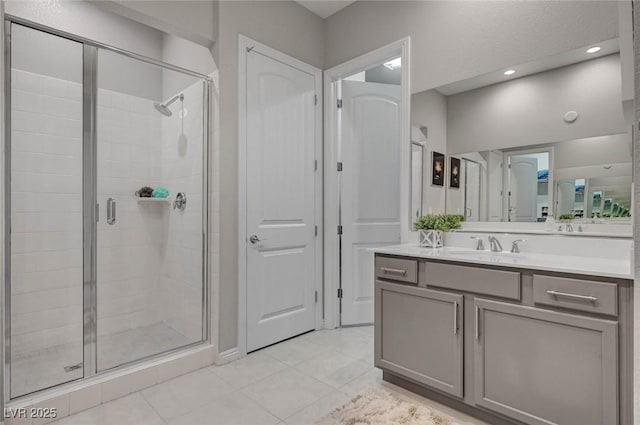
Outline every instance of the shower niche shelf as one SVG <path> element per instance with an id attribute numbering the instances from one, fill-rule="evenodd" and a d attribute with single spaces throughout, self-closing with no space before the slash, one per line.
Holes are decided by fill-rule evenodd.
<path id="1" fill-rule="evenodd" d="M 168 204 L 171 202 L 169 198 L 155 198 L 137 197 L 137 201 L 141 203 L 148 203 L 153 204 L 151 203 L 164 204 Z"/>

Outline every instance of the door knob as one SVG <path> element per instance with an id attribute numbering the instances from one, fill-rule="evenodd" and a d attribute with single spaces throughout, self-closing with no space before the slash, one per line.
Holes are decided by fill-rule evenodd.
<path id="1" fill-rule="evenodd" d="M 249 237 L 249 241 L 253 244 L 255 244 L 260 241 L 263 240 L 256 235 L 254 234 Z"/>

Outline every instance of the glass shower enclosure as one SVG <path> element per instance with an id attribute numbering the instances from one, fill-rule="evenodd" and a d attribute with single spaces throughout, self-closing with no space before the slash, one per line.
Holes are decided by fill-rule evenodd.
<path id="1" fill-rule="evenodd" d="M 207 154 L 209 81 L 207 77 L 13 18 L 6 22 L 6 62 L 5 207 L 5 346 L 5 396 L 7 400 L 101 373 L 207 340 Z"/>

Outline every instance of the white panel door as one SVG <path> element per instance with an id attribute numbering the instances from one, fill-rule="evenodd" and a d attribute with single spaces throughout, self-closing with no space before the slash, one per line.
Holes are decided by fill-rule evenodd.
<path id="1" fill-rule="evenodd" d="M 509 211 L 510 221 L 519 222 L 533 222 L 537 221 L 537 206 L 538 162 L 536 158 L 525 157 L 521 156 L 512 156 L 510 159 L 510 180 Z"/>
<path id="2" fill-rule="evenodd" d="M 400 110 L 401 88 L 397 85 L 344 81 L 342 85 L 341 136 L 341 159 L 343 170 L 340 176 L 341 194 L 341 224 L 343 228 L 341 243 L 342 265 L 341 282 L 342 288 L 341 311 L 341 325 L 373 323 L 374 270 L 373 255 L 366 250 L 373 247 L 400 243 Z"/>
<path id="3" fill-rule="evenodd" d="M 556 211 L 558 216 L 565 214 L 569 214 L 574 212 L 575 206 L 576 189 L 575 180 L 564 180 L 558 182 L 557 187 L 557 206 Z"/>
<path id="4" fill-rule="evenodd" d="M 465 177 L 465 215 L 467 221 L 480 221 L 480 186 L 481 172 L 480 164 L 470 161 L 465 160 L 465 165 L 464 169 Z"/>
<path id="5" fill-rule="evenodd" d="M 315 76 L 264 55 L 256 49 L 247 54 L 246 68 L 247 82 L 246 160 L 247 168 L 246 216 L 247 294 L 247 351 L 252 351 L 299 334 L 315 329 L 315 174 L 314 166 L 315 156 L 315 121 Z"/>

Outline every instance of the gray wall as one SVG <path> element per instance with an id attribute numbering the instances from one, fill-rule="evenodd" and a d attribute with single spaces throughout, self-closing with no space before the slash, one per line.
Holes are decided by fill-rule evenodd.
<path id="1" fill-rule="evenodd" d="M 125 0 L 114 0 L 108 1 L 100 0 L 94 2 L 100 7 L 105 10 L 116 13 L 168 33 L 174 34 L 209 48 L 213 45 L 217 36 L 217 1 L 213 0 Z"/>
<path id="2" fill-rule="evenodd" d="M 207 48 L 176 36 L 165 34 L 163 35 L 162 54 L 163 61 L 173 64 L 188 65 L 188 69 L 198 72 L 205 75 L 209 75 L 216 70 L 216 65 L 213 59 L 212 52 Z M 170 70 L 163 70 L 162 80 L 163 86 L 163 99 L 166 99 L 185 89 L 196 82 L 196 78 Z"/>
<path id="3" fill-rule="evenodd" d="M 152 58 L 161 59 L 163 41 L 161 32 L 113 14 L 103 11 L 89 3 L 64 1 L 52 4 L 56 9 L 56 13 L 43 13 L 39 8 L 44 7 L 42 2 L 11 2 L 6 3 L 6 12 L 81 36 L 132 51 Z M 23 70 L 77 82 L 81 82 L 82 58 L 80 45 L 43 33 L 17 26 L 15 30 L 19 33 L 20 45 L 12 50 L 12 66 Z M 113 53 L 101 51 L 99 57 L 98 87 L 159 101 L 162 97 L 162 74 L 160 68 Z M 68 70 L 76 69 L 81 72 L 77 75 L 69 75 Z M 76 62 L 77 67 L 67 65 Z"/>
<path id="4" fill-rule="evenodd" d="M 640 378 L 640 361 L 637 361 L 640 350 L 640 290 L 637 290 L 640 284 L 640 249 L 632 250 L 632 261 L 634 261 L 635 282 L 634 299 L 634 352 L 636 361 L 634 361 L 634 423 L 640 423 Z M 634 30 L 635 35 L 633 44 L 634 44 L 635 86 L 634 123 L 640 122 L 640 71 L 640 37 L 637 36 L 640 32 L 640 1 L 633 0 Z M 640 214 L 638 214 L 640 207 L 640 184 L 634 184 L 634 189 L 633 198 L 635 199 L 633 216 L 634 230 L 634 243 L 635 247 L 640 247 Z M 633 179 L 636 182 L 640 182 L 640 131 L 634 131 L 633 152 L 634 150 Z"/>
<path id="5" fill-rule="evenodd" d="M 93 2 L 63 0 L 49 4 L 31 1 L 6 1 L 6 12 L 90 39 L 208 75 L 215 70 L 213 56 L 209 48 L 136 22 L 112 12 L 106 1 Z M 195 80 L 191 77 L 114 54 L 101 52 L 99 70 L 99 87 L 155 100 L 162 100 L 192 84 Z M 32 33 L 21 51 L 15 49 L 14 65 L 20 69 L 79 82 L 81 77 L 66 75 L 62 72 L 64 67 L 58 69 L 50 64 L 77 60 L 70 49 L 60 48 L 61 42 L 45 34 Z M 163 14 L 169 17 L 176 7 L 181 7 L 180 16 L 174 25 L 177 32 L 186 25 L 182 20 L 189 18 L 193 20 L 194 30 L 200 32 L 204 31 L 204 18 L 213 20 L 213 2 L 207 1 L 156 1 L 150 2 L 133 2 L 127 6 L 150 12 L 155 11 L 153 21 Z M 42 52 L 42 56 L 20 54 L 28 50 Z M 214 25 L 209 23 L 209 31 L 213 31 Z M 141 3 L 156 6 L 150 9 Z"/>
<path id="6" fill-rule="evenodd" d="M 358 1 L 325 20 L 325 66 L 329 68 L 406 36 L 411 36 L 411 89 L 415 93 L 513 65 L 523 63 L 616 37 L 618 33 L 617 2 L 600 1 L 588 2 L 574 2 L 562 1 L 546 2 L 534 1 L 530 2 L 512 1 L 505 2 L 369 1 Z"/>
<path id="7" fill-rule="evenodd" d="M 159 31 L 134 23 L 130 20 L 114 14 L 103 11 L 91 2 L 63 0 L 54 2 L 47 2 L 31 0 L 23 1 L 5 1 L 5 13 L 15 15 L 68 32 L 156 59 L 161 59 L 162 50 Z"/>
<path id="8" fill-rule="evenodd" d="M 271 1 L 246 2 L 240 1 L 221 1 L 219 5 L 219 37 L 214 50 L 216 61 L 220 66 L 220 116 L 220 218 L 221 226 L 220 243 L 219 332 L 220 350 L 223 351 L 237 346 L 238 290 L 238 170 L 238 94 L 238 35 L 242 34 L 319 68 L 323 69 L 323 20 L 295 2 Z"/>
<path id="9" fill-rule="evenodd" d="M 554 155 L 554 168 L 582 167 L 607 164 L 624 163 L 629 163 L 632 161 L 630 139 L 629 134 L 619 134 L 617 135 L 606 136 L 584 139 L 580 139 L 565 141 L 555 144 Z"/>
<path id="10" fill-rule="evenodd" d="M 443 187 L 431 185 L 431 177 L 432 152 L 435 151 L 447 155 L 447 100 L 445 96 L 434 90 L 429 90 L 411 96 L 411 123 L 420 126 L 424 126 L 428 127 L 428 135 L 424 152 L 423 165 L 424 163 L 423 184 L 423 213 L 445 213 L 445 208 L 446 186 Z"/>
<path id="11" fill-rule="evenodd" d="M 621 101 L 620 56 L 616 54 L 454 95 L 447 97 L 447 147 L 450 153 L 461 153 L 531 145 L 598 136 L 622 133 L 626 131 Z M 563 114 L 573 109 L 579 113 L 579 118 L 572 125 L 563 122 Z"/>

